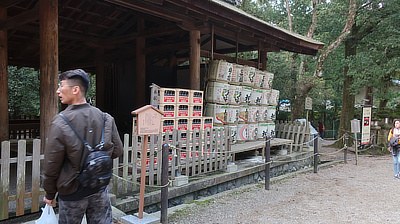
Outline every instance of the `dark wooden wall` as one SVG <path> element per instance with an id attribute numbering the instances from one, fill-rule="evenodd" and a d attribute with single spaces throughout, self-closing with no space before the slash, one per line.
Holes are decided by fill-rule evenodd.
<path id="1" fill-rule="evenodd" d="M 120 134 L 131 133 L 132 125 L 132 118 L 131 111 L 138 109 L 140 105 L 137 105 L 136 94 L 135 87 L 136 89 L 136 72 L 135 61 L 121 59 L 113 62 L 110 68 L 106 70 L 105 95 L 105 111 L 113 115 L 116 121 Z M 144 93 L 146 100 L 146 104 L 150 104 L 150 89 L 149 87 L 153 82 L 161 87 L 177 88 L 176 77 L 177 79 L 176 73 L 172 68 L 166 67 L 148 66 L 146 69 L 146 84 Z"/>

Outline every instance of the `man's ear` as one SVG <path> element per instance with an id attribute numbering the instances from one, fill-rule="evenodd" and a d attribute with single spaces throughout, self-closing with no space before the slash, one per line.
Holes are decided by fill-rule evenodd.
<path id="1" fill-rule="evenodd" d="M 73 86 L 73 92 L 71 92 L 75 95 L 77 95 L 81 93 L 80 88 L 79 86 Z"/>

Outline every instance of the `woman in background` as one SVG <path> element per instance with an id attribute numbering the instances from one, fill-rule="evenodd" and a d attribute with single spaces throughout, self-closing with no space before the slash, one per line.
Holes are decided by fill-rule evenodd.
<path id="1" fill-rule="evenodd" d="M 393 163 L 395 176 L 393 177 L 398 178 L 399 178 L 399 166 L 400 160 L 399 151 L 397 147 L 393 147 L 389 146 L 388 150 L 392 152 L 393 158 Z M 395 119 L 393 123 L 393 126 L 391 130 L 389 131 L 388 140 L 390 143 L 392 137 L 396 137 L 396 138 L 400 137 L 400 119 Z M 392 140 L 393 142 L 393 139 Z M 398 144 L 398 141 L 397 142 Z"/>

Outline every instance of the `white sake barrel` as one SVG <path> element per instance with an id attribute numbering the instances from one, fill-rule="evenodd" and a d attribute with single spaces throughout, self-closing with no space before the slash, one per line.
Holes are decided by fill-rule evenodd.
<path id="1" fill-rule="evenodd" d="M 260 120 L 259 116 L 258 107 L 256 106 L 249 106 L 249 117 L 248 122 L 250 123 L 254 123 L 258 122 L 259 118 Z"/>
<path id="2" fill-rule="evenodd" d="M 265 140 L 265 139 L 268 135 L 268 130 L 269 124 L 267 123 L 258 123 L 258 132 L 257 137 L 258 139 L 262 139 Z"/>
<path id="3" fill-rule="evenodd" d="M 248 139 L 249 141 L 253 141 L 257 140 L 258 130 L 258 124 L 248 124 Z"/>
<path id="4" fill-rule="evenodd" d="M 208 78 L 210 81 L 227 82 L 228 82 L 229 67 L 230 68 L 232 73 L 232 64 L 225 61 L 219 60 L 213 60 L 211 63 L 208 74 Z"/>
<path id="5" fill-rule="evenodd" d="M 251 96 L 250 104 L 253 105 L 261 105 L 262 101 L 262 100 L 264 97 L 264 95 L 263 90 L 259 89 L 257 89 L 253 88 Z"/>
<path id="6" fill-rule="evenodd" d="M 242 94 L 240 99 L 240 103 L 243 104 L 249 104 L 251 103 L 251 99 L 252 89 L 254 88 L 247 86 L 242 86 Z"/>
<path id="7" fill-rule="evenodd" d="M 206 100 L 207 102 L 212 103 L 223 104 L 227 104 L 228 100 L 229 90 L 229 86 L 231 86 L 227 83 L 215 82 L 208 82 L 206 90 L 206 96 L 205 94 Z"/>
<path id="8" fill-rule="evenodd" d="M 231 78 L 229 83 L 238 85 L 243 82 L 244 67 L 243 65 L 233 64 L 233 69 Z"/>
<path id="9" fill-rule="evenodd" d="M 239 123 L 237 126 L 237 142 L 240 143 L 238 142 L 242 143 L 248 140 L 248 124 L 243 124 Z"/>
<path id="10" fill-rule="evenodd" d="M 268 121 L 268 107 L 266 106 L 259 106 L 258 108 L 259 112 L 259 116 L 260 116 L 259 122 L 263 122 L 261 123 Z"/>
<path id="11" fill-rule="evenodd" d="M 233 68 L 233 64 L 228 62 L 226 62 L 226 81 L 229 82 L 230 82 L 232 78 Z"/>
<path id="12" fill-rule="evenodd" d="M 255 74 L 255 68 L 253 67 L 248 66 L 244 66 L 244 72 L 242 85 L 249 86 L 253 86 Z"/>
<path id="13" fill-rule="evenodd" d="M 278 105 L 279 99 L 279 90 L 272 89 L 271 92 L 271 94 L 269 100 L 269 104 L 272 105 L 276 105 L 274 106 Z"/>
<path id="14" fill-rule="evenodd" d="M 275 137 L 275 123 L 268 123 L 268 132 L 269 136 L 274 137 Z"/>
<path id="15" fill-rule="evenodd" d="M 230 142 L 231 144 L 235 144 L 237 141 L 237 125 L 229 125 L 225 127 L 228 129 L 228 132 L 230 136 Z"/>
<path id="16" fill-rule="evenodd" d="M 229 87 L 228 104 L 233 105 L 238 105 L 240 103 L 240 99 L 242 94 L 242 86 L 234 85 L 230 85 Z"/>
<path id="17" fill-rule="evenodd" d="M 227 109 L 227 123 L 230 124 L 237 124 L 239 121 L 239 106 L 237 106 L 229 105 Z"/>
<path id="18" fill-rule="evenodd" d="M 267 82 L 266 73 L 264 71 L 260 71 L 260 76 L 259 80 L 258 87 L 264 89 L 267 87 Z"/>
<path id="19" fill-rule="evenodd" d="M 259 84 L 261 77 L 261 70 L 255 69 L 255 73 L 252 85 L 254 88 L 260 88 Z"/>
<path id="20" fill-rule="evenodd" d="M 270 121 L 274 121 L 276 118 L 276 107 L 274 106 L 268 106 L 267 112 L 268 112 L 267 116 L 267 120 Z"/>
<path id="21" fill-rule="evenodd" d="M 266 86 L 265 88 L 270 89 L 272 89 L 272 86 L 274 75 L 273 73 L 265 72 L 267 81 Z"/>
<path id="22" fill-rule="evenodd" d="M 214 125 L 222 125 L 227 123 L 227 112 L 228 106 L 224 105 L 223 105 L 208 103 L 205 108 L 205 116 L 208 117 L 213 117 L 214 123 Z"/>
<path id="23" fill-rule="evenodd" d="M 248 122 L 249 118 L 249 106 L 247 105 L 239 105 L 239 122 Z"/>
<path id="24" fill-rule="evenodd" d="M 265 106 L 269 105 L 269 99 L 271 94 L 271 90 L 263 89 L 263 98 L 261 100 L 261 105 L 265 105 Z"/>

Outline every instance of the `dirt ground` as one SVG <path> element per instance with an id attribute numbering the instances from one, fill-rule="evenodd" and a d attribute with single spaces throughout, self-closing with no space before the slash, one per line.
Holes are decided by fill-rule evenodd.
<path id="1" fill-rule="evenodd" d="M 400 179 L 394 179 L 392 159 L 391 155 L 378 156 L 374 157 L 364 155 L 360 156 L 356 166 L 354 153 L 349 153 L 349 160 L 347 164 L 341 163 L 330 163 L 319 169 L 318 173 L 308 172 L 288 175 L 280 180 L 276 180 L 270 186 L 270 190 L 265 190 L 264 183 L 253 184 L 229 191 L 198 201 L 175 213 L 169 217 L 169 223 L 285 223 L 400 223 L 400 214 L 398 210 L 400 203 Z M 328 159 L 322 156 L 322 160 L 343 159 L 343 151 Z M 324 147 L 321 152 L 334 152 L 339 149 Z"/>

